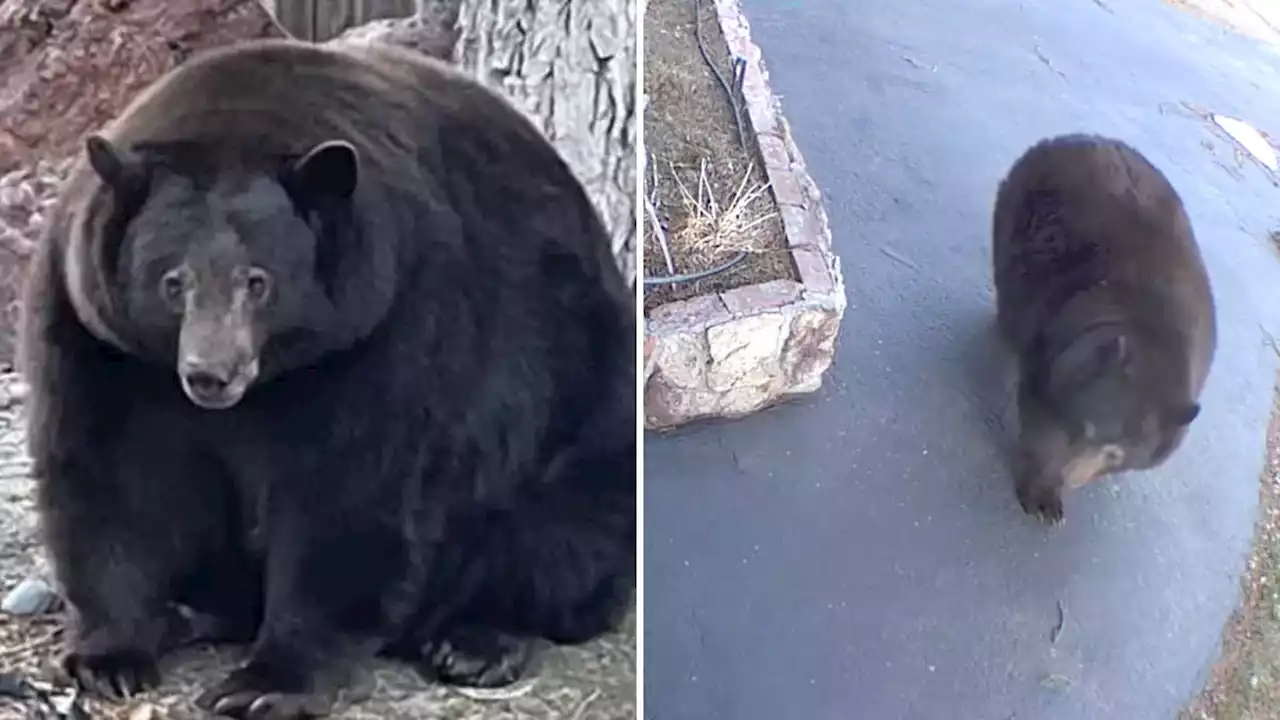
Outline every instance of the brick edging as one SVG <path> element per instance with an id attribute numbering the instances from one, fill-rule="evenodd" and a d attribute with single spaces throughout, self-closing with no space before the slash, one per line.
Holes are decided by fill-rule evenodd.
<path id="1" fill-rule="evenodd" d="M 776 280 L 662 305 L 652 310 L 645 322 L 645 420 L 647 429 L 665 429 L 706 417 L 736 417 L 754 412 L 796 394 L 816 391 L 834 353 L 835 338 L 847 302 L 839 259 L 832 250 L 831 232 L 819 190 L 808 172 L 777 100 L 769 86 L 759 47 L 753 42 L 739 0 L 715 0 L 718 19 L 730 54 L 745 59 L 742 93 L 751 131 L 756 139 L 799 281 Z M 749 344 L 754 365 L 735 357 Z M 747 340 L 754 331 L 762 341 Z M 727 342 L 732 351 L 716 350 Z M 777 334 L 771 348 L 769 338 Z"/>

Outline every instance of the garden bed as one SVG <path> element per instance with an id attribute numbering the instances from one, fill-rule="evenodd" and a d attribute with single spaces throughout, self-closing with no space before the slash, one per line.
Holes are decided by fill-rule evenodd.
<path id="1" fill-rule="evenodd" d="M 645 114 L 647 222 L 645 236 L 645 415 L 648 429 L 665 429 L 706 417 L 736 417 L 754 412 L 788 397 L 817 390 L 834 354 L 835 340 L 845 303 L 843 284 L 821 199 L 770 89 L 757 46 L 750 40 L 749 28 L 736 0 L 649 0 L 645 20 Z M 739 259 L 729 270 L 681 283 L 664 283 L 663 278 L 701 274 Z"/>

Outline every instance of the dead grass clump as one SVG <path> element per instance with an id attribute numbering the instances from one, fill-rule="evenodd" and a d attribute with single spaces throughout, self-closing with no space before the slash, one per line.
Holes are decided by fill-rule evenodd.
<path id="1" fill-rule="evenodd" d="M 653 166 L 651 189 L 647 197 L 648 233 L 646 242 L 656 242 L 661 252 L 665 266 L 663 274 L 649 272 L 649 278 L 693 280 L 698 277 L 712 277 L 717 269 L 740 262 L 745 254 L 767 252 L 770 248 L 761 248 L 755 229 L 779 215 L 767 195 L 768 185 L 755 181 L 755 165 L 749 163 L 739 182 L 733 187 L 727 200 L 718 199 L 705 159 L 700 159 L 692 182 L 694 189 L 682 177 L 674 163 L 668 162 L 671 178 L 677 191 L 680 208 L 680 221 L 667 233 L 658 217 L 656 190 L 660 180 L 655 162 Z M 683 262 L 678 266 L 672 247 L 680 248 Z M 681 273 L 679 268 L 689 264 L 698 269 Z M 739 256 L 725 261 L 733 254 Z"/>
<path id="2" fill-rule="evenodd" d="M 686 216 L 676 240 L 698 255 L 708 255 L 725 252 L 759 252 L 760 248 L 755 247 L 750 230 L 777 216 L 776 210 L 762 215 L 751 212 L 756 200 L 768 190 L 768 185 L 757 183 L 750 185 L 755 164 L 750 163 L 726 205 L 722 206 L 717 200 L 707 177 L 706 159 L 700 161 L 696 197 L 673 170 L 673 178 L 677 184 Z"/>

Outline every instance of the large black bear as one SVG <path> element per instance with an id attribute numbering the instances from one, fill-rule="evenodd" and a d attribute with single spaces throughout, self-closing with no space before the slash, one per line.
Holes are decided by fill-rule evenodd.
<path id="1" fill-rule="evenodd" d="M 1200 408 L 1198 401 L 1216 349 L 1215 307 L 1207 274 L 1181 199 L 1163 174 L 1132 147 L 1106 137 L 1078 134 L 1044 140 L 1031 148 L 1016 162 L 1000 186 L 993 217 L 993 258 L 999 332 L 1019 357 L 1020 456 L 1015 464 L 1017 496 L 1024 511 L 1057 525 L 1063 518 L 1062 490 L 1083 485 L 1103 474 L 1156 467 L 1178 449 Z"/>
<path id="2" fill-rule="evenodd" d="M 635 583 L 636 419 L 634 298 L 611 256 L 609 236 L 578 181 L 538 130 L 500 97 L 436 62 L 391 47 L 336 48 L 284 41 L 262 41 L 211 52 L 178 68 L 144 93 L 101 135 L 92 137 L 51 218 L 26 284 L 21 365 L 31 385 L 30 432 L 45 538 L 75 620 L 63 666 L 81 685 L 108 694 L 126 694 L 157 682 L 157 657 L 192 636 L 186 618 L 201 617 L 216 639 L 254 642 L 247 663 L 198 698 L 203 708 L 234 717 L 285 718 L 328 713 L 340 668 L 379 651 L 409 658 L 445 682 L 496 685 L 518 677 L 534 637 L 573 644 L 605 632 L 625 613 Z"/>

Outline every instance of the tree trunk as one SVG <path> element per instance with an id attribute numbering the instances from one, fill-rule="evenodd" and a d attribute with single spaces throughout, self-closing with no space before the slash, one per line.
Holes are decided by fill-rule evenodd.
<path id="1" fill-rule="evenodd" d="M 636 279 L 635 161 L 636 133 L 636 4 L 634 0 L 462 0 L 454 59 L 463 69 L 500 90 L 540 126 L 586 187 L 613 236 L 613 251 L 626 279 L 634 286 Z"/>

